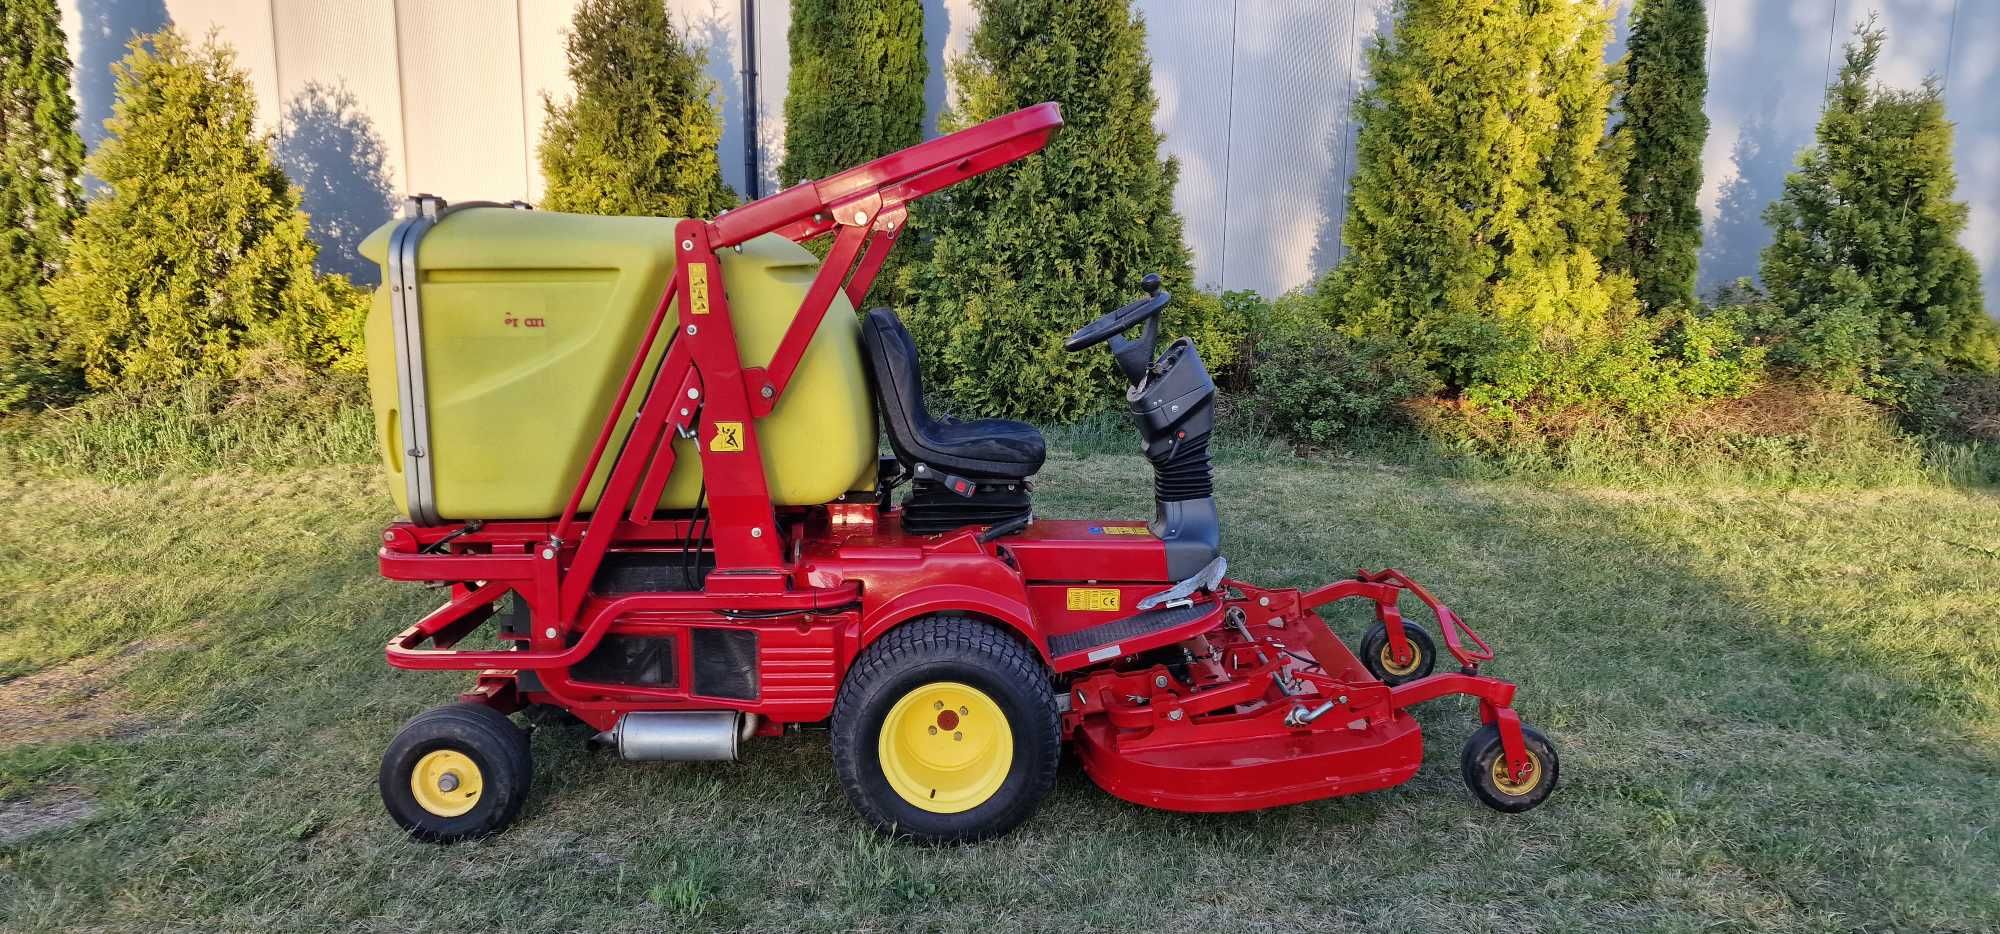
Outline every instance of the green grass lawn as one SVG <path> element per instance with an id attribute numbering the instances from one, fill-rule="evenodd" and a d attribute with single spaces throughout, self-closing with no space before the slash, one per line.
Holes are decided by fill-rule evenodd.
<path id="1" fill-rule="evenodd" d="M 1304 586 L 1384 563 L 1406 568 L 1456 607 L 1501 653 L 1487 671 L 1521 683 L 1520 710 L 1562 745 L 1564 787 L 1539 811 L 1508 817 L 1476 805 L 1457 777 L 1458 747 L 1476 720 L 1469 702 L 1443 701 L 1419 710 L 1430 740 L 1424 771 L 1400 789 L 1252 814 L 1194 817 L 1143 810 L 1098 792 L 1071 763 L 1038 816 L 1010 838 L 970 848 L 928 849 L 892 844 L 865 830 L 839 794 L 824 732 L 752 743 L 740 764 L 623 764 L 560 726 L 535 732 L 536 787 L 523 822 L 495 839 L 445 848 L 408 842 L 382 813 L 373 787 L 378 754 L 406 717 L 450 697 L 466 679 L 391 671 L 380 646 L 438 595 L 376 578 L 371 548 L 390 506 L 371 469 L 347 467 L 127 481 L 14 479 L 0 493 L 0 929 L 656 930 L 661 928 L 1039 930 L 1997 930 L 2000 916 L 2000 496 L 1932 485 L 1869 490 L 1633 489 L 1466 479 L 1382 466 L 1247 458 L 1223 464 L 1220 481 L 1232 570 L 1253 581 Z M 1042 514 L 1138 516 L 1150 510 L 1144 461 L 1132 456 L 1056 454 L 1039 485 Z M 1332 615 L 1343 636 L 1358 638 L 1362 614 Z"/>

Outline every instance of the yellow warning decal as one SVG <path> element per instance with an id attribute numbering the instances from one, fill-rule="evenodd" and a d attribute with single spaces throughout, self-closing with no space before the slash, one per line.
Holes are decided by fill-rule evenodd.
<path id="1" fill-rule="evenodd" d="M 1083 588 L 1068 588 L 1067 593 L 1067 609 L 1074 611 L 1118 611 L 1120 607 L 1120 591 L 1113 589 Z"/>
<path id="2" fill-rule="evenodd" d="M 1143 525 L 1137 526 L 1114 526 L 1108 525 L 1103 527 L 1105 533 L 1111 535 L 1138 535 L 1142 536 L 1151 534 L 1149 528 Z"/>
<path id="3" fill-rule="evenodd" d="M 693 263 L 688 268 L 688 280 L 691 304 L 691 314 L 696 315 L 707 315 L 710 311 L 710 300 L 708 284 L 708 266 L 704 263 Z"/>
<path id="4" fill-rule="evenodd" d="M 714 432 L 710 444 L 710 450 L 714 452 L 739 452 L 743 450 L 743 423 L 735 421 L 719 421 L 714 423 Z"/>

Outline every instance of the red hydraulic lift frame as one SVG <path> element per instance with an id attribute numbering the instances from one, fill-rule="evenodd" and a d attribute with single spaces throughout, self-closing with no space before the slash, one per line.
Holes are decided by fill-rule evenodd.
<path id="1" fill-rule="evenodd" d="M 748 204 L 710 220 L 682 220 L 674 229 L 676 265 L 570 497 L 545 543 L 522 554 L 413 554 L 401 548 L 383 548 L 383 574 L 408 580 L 485 580 L 485 588 L 470 588 L 390 644 L 390 661 L 414 667 L 441 666 L 417 645 L 472 618 L 498 594 L 485 594 L 503 581 L 533 606 L 539 621 L 550 611 L 564 631 L 573 628 L 608 549 L 653 522 L 657 503 L 674 469 L 674 437 L 696 431 L 710 513 L 715 565 L 704 591 L 646 595 L 647 603 L 693 609 L 801 602 L 820 606 L 837 595 L 791 592 L 776 516 L 765 481 L 755 421 L 777 407 L 838 291 L 859 305 L 908 218 L 907 203 L 1037 151 L 1062 124 L 1062 113 L 1053 102 L 1031 106 Z M 743 366 L 717 253 L 773 232 L 799 242 L 834 233 L 834 242 L 769 363 Z M 583 514 L 591 482 L 615 441 L 617 451 L 593 511 Z M 620 442 L 617 430 L 635 389 L 641 394 L 638 415 Z M 664 330 L 673 330 L 658 369 L 645 372 Z M 595 614 L 592 631 L 609 623 L 608 614 Z M 442 575 L 441 558 L 455 566 Z"/>

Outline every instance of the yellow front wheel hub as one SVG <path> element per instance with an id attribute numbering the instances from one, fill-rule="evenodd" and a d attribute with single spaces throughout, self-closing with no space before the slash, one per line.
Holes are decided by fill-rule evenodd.
<path id="1" fill-rule="evenodd" d="M 991 798 L 1005 782 L 1013 761 L 1013 735 L 1004 712 L 988 694 L 960 682 L 932 682 L 909 691 L 889 711 L 880 730 L 878 758 L 887 783 L 910 805 L 935 813 L 959 813 L 973 809 Z"/>
<path id="2" fill-rule="evenodd" d="M 438 817 L 457 817 L 470 811 L 477 805 L 483 789 L 483 777 L 478 765 L 468 756 L 455 750 L 439 749 L 425 755 L 415 764 L 410 780 L 412 794 L 417 803 L 426 811 Z"/>
<path id="3" fill-rule="evenodd" d="M 1495 758 L 1491 768 L 1491 777 L 1495 786 L 1501 793 L 1516 797 L 1524 796 L 1530 793 L 1542 783 L 1544 772 L 1542 762 L 1534 752 L 1528 751 L 1529 768 L 1527 774 L 1517 782 L 1511 776 L 1504 752 Z"/>
<path id="4" fill-rule="evenodd" d="M 1404 664 L 1399 665 L 1394 661 L 1393 644 L 1384 644 L 1379 653 L 1379 662 L 1386 673 L 1397 676 L 1407 675 L 1417 671 L 1422 661 L 1422 650 L 1413 642 L 1406 643 L 1409 653 L 1409 660 Z"/>

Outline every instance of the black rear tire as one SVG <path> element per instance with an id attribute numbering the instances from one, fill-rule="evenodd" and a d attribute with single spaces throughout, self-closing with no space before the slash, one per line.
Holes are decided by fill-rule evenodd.
<path id="1" fill-rule="evenodd" d="M 378 788 L 391 818 L 412 836 L 427 842 L 448 843 L 493 833 L 516 821 L 527 798 L 533 770 L 527 733 L 515 726 L 508 716 L 480 704 L 459 703 L 426 711 L 411 719 L 386 748 L 378 775 Z"/>
<path id="2" fill-rule="evenodd" d="M 932 844 L 966 843 L 1000 836 L 1027 820 L 1053 786 L 1058 765 L 1060 736 L 1056 701 L 1049 672 L 1035 651 L 999 626 L 969 617 L 942 615 L 913 620 L 889 632 L 863 651 L 845 678 L 833 716 L 831 742 L 837 772 L 850 802 L 873 827 L 887 834 Z M 998 708 L 1012 743 L 1003 778 L 990 792 L 974 789 L 962 810 L 947 814 L 920 805 L 886 775 L 882 752 L 897 734 L 884 735 L 885 724 L 903 699 L 945 686 L 966 687 Z M 944 735 L 932 733 L 942 744 L 959 721 L 948 718 Z"/>
<path id="3" fill-rule="evenodd" d="M 1420 626 L 1405 620 L 1402 625 L 1409 646 L 1416 656 L 1398 666 L 1390 655 L 1391 648 L 1386 625 L 1379 621 L 1368 629 L 1361 640 L 1357 654 L 1369 672 L 1379 680 L 1393 687 L 1429 676 L 1433 672 L 1437 655 L 1434 642 L 1428 632 Z"/>

